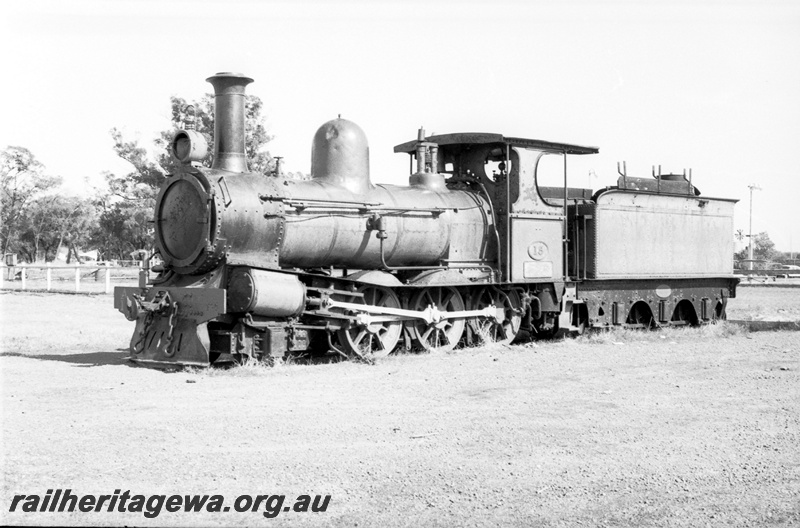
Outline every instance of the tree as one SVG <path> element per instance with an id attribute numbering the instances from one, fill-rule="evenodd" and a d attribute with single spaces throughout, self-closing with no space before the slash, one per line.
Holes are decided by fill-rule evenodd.
<path id="1" fill-rule="evenodd" d="M 152 217 L 152 210 L 140 207 L 130 202 L 122 201 L 111 203 L 103 199 L 100 204 L 100 213 L 97 234 L 94 238 L 95 243 L 105 259 L 130 259 L 130 253 L 135 250 L 146 248 L 152 246 L 152 229 L 149 221 Z"/>
<path id="2" fill-rule="evenodd" d="M 19 230 L 18 251 L 26 261 L 33 262 L 40 260 L 51 261 L 55 259 L 64 245 L 75 251 L 91 244 L 97 231 L 97 218 L 95 205 L 90 199 L 57 195 L 47 195 L 33 199 L 20 217 Z"/>
<path id="3" fill-rule="evenodd" d="M 54 225 L 50 211 L 54 202 L 58 199 L 58 195 L 53 195 L 37 198 L 31 201 L 25 212 L 21 215 L 19 224 L 19 244 L 18 249 L 24 259 L 31 262 L 39 261 L 40 250 L 43 245 L 43 240 L 49 232 L 54 231 Z M 48 253 L 45 248 L 45 261 Z"/>
<path id="4" fill-rule="evenodd" d="M 753 260 L 763 260 L 768 262 L 774 260 L 777 254 L 775 250 L 775 244 L 771 240 L 767 232 L 762 232 L 752 236 L 753 250 Z M 733 256 L 737 262 L 749 259 L 749 247 L 747 246 Z M 754 268 L 764 268 L 760 265 L 754 265 Z"/>
<path id="5" fill-rule="evenodd" d="M 2 194 L 0 206 L 0 240 L 2 244 L 2 250 L 4 254 L 17 244 L 19 222 L 26 207 L 33 198 L 53 188 L 61 183 L 61 178 L 44 174 L 44 167 L 27 148 L 15 146 L 9 146 L 0 153 L 0 190 Z"/>
<path id="6" fill-rule="evenodd" d="M 776 252 L 774 259 L 777 263 L 778 262 L 785 264 L 797 265 L 800 261 L 799 257 L 798 252 L 794 251 L 789 251 L 787 252 Z"/>
<path id="7" fill-rule="evenodd" d="M 75 251 L 79 248 L 83 248 L 92 241 L 93 234 L 95 235 L 98 224 L 95 204 L 91 199 L 71 197 L 62 198 L 56 201 L 51 213 L 56 228 L 53 232 L 53 239 L 58 236 L 55 246 L 54 257 L 58 255 L 62 246 L 66 245 Z M 67 261 L 69 262 L 69 251 Z"/>

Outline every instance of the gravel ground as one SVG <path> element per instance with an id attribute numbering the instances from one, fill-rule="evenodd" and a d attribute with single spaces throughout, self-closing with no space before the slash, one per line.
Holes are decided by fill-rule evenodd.
<path id="1" fill-rule="evenodd" d="M 111 296 L 0 293 L 2 321 L 2 476 L 0 522 L 30 525 L 86 525 L 499 526 L 752 526 L 800 524 L 800 334 L 786 331 L 749 333 L 734 325 L 652 332 L 611 332 L 563 341 L 386 358 L 374 366 L 346 363 L 165 372 L 132 366 L 123 359 L 133 326 L 111 308 Z M 8 512 L 15 494 L 43 494 L 54 488 L 68 488 L 81 495 L 130 490 L 130 494 L 221 494 L 229 506 L 238 495 L 284 494 L 289 505 L 299 494 L 331 495 L 326 512 L 283 512 L 271 519 L 259 512 L 162 512 L 154 519 L 134 512 L 44 513 Z M 798 290 L 741 288 L 729 307 L 731 319 L 799 313 Z"/>

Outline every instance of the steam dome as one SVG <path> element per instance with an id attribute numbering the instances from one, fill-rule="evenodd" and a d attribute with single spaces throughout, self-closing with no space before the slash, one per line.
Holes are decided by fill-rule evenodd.
<path id="1" fill-rule="evenodd" d="M 366 135 L 358 125 L 352 122 L 341 118 L 337 118 L 322 125 L 315 134 L 312 145 L 312 152 L 311 173 L 312 179 L 344 187 L 354 193 L 364 194 L 372 187 L 369 176 L 369 149 Z"/>

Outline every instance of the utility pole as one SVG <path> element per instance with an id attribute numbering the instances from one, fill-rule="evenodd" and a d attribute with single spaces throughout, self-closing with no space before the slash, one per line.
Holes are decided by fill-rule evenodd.
<path id="1" fill-rule="evenodd" d="M 750 189 L 750 203 L 749 226 L 749 248 L 748 253 L 749 265 L 749 269 L 753 271 L 753 235 L 752 231 L 753 209 L 753 190 L 763 190 L 754 184 L 752 184 L 747 187 Z"/>

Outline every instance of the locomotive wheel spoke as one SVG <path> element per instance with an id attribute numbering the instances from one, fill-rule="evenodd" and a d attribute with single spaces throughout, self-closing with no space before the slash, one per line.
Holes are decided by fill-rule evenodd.
<path id="1" fill-rule="evenodd" d="M 363 330 L 358 333 L 358 335 L 354 338 L 353 343 L 360 351 L 361 347 L 364 337 L 368 335 L 366 330 Z"/>
<path id="2" fill-rule="evenodd" d="M 368 325 L 359 324 L 352 321 L 349 326 L 338 331 L 339 339 L 347 354 L 356 356 L 371 357 L 384 357 L 394 351 L 402 333 L 402 323 L 398 321 L 387 321 L 383 322 L 374 322 Z M 362 302 L 374 306 L 393 308 L 400 308 L 401 304 L 398 297 L 392 290 L 378 286 L 364 285 L 358 288 L 358 292 L 364 294 Z"/>
<path id="3" fill-rule="evenodd" d="M 451 292 L 451 294 L 446 295 L 444 299 L 441 301 L 441 305 L 446 307 L 450 305 L 453 296 Z"/>
<path id="4" fill-rule="evenodd" d="M 521 325 L 522 317 L 519 311 L 521 302 L 516 291 L 512 290 L 505 292 L 493 287 L 484 287 L 473 299 L 470 310 L 480 310 L 492 305 L 503 312 L 503 322 L 498 322 L 492 318 L 478 317 L 471 319 L 470 323 L 475 334 L 486 343 L 491 342 L 503 344 L 510 344 L 517 336 Z"/>
<path id="5" fill-rule="evenodd" d="M 433 306 L 437 305 L 437 304 L 432 295 L 430 291 L 426 290 L 424 293 L 429 305 Z"/>
<path id="6" fill-rule="evenodd" d="M 370 336 L 375 338 L 375 345 L 372 350 L 378 351 L 382 351 L 386 349 L 384 345 L 383 336 L 385 336 L 387 332 L 378 332 L 380 333 L 374 336 Z"/>
<path id="7" fill-rule="evenodd" d="M 465 323 L 465 319 L 444 319 L 430 323 L 420 320 L 415 320 L 408 323 L 411 330 L 415 344 L 421 349 L 427 351 L 435 349 L 447 351 L 451 350 L 457 346 L 463 334 Z M 451 287 L 431 287 L 421 291 L 412 297 L 409 308 L 418 311 L 423 311 L 429 308 L 435 308 L 441 312 L 463 311 L 465 307 L 461 294 L 455 289 Z"/>
<path id="8" fill-rule="evenodd" d="M 448 333 L 445 331 L 441 331 L 440 333 L 444 346 L 449 346 L 451 343 Z"/>

